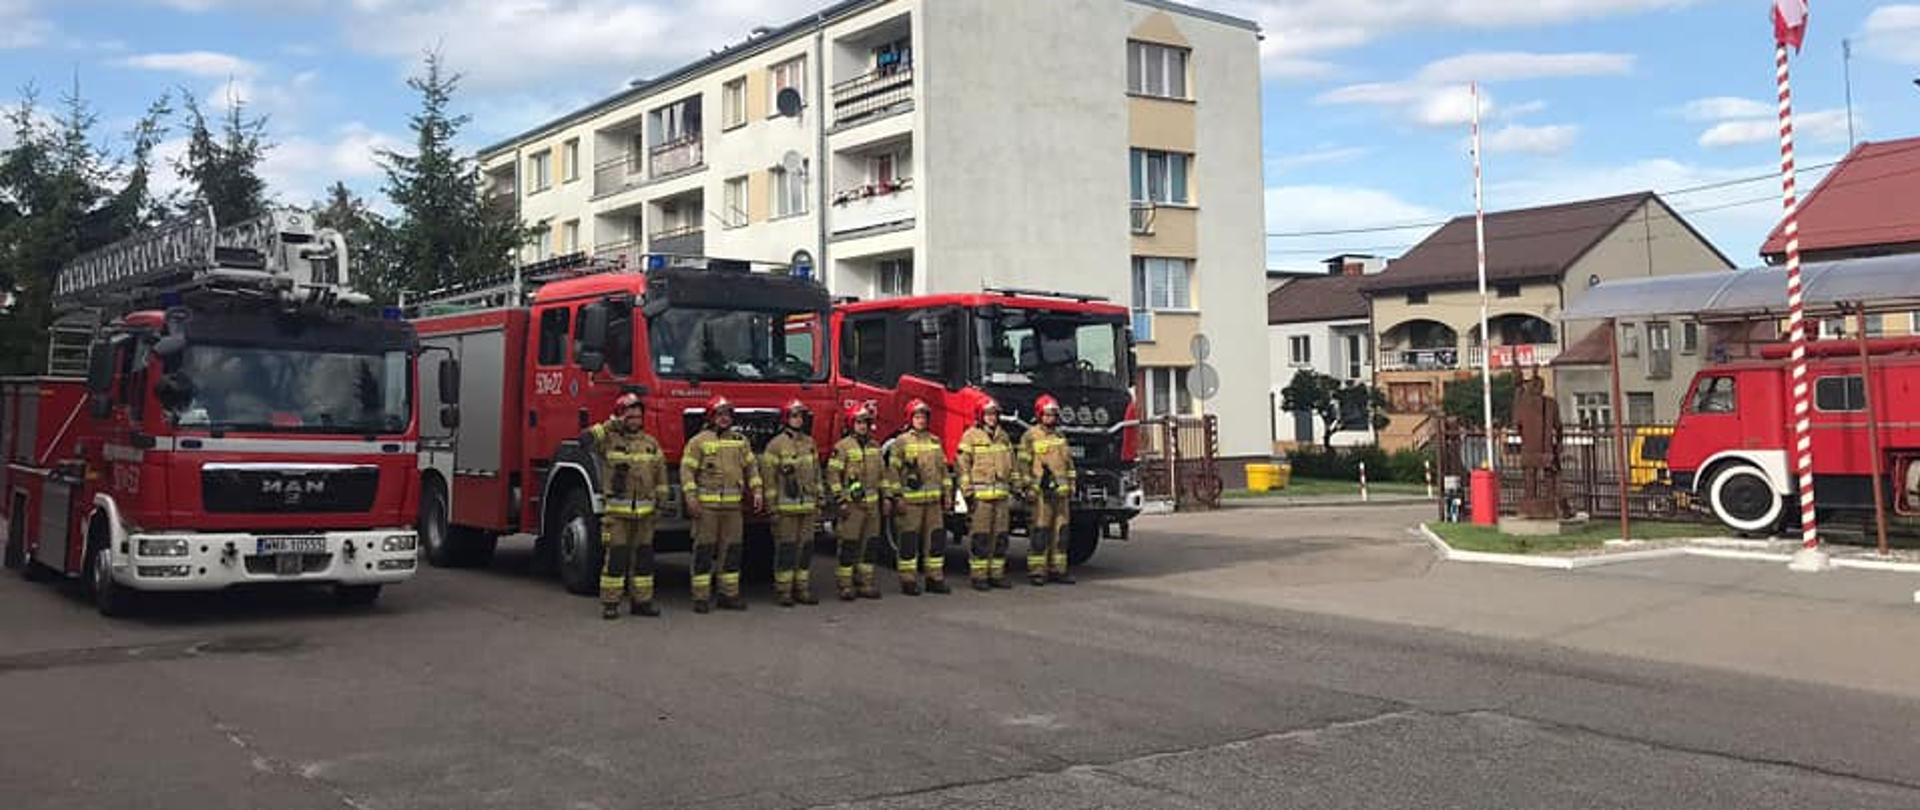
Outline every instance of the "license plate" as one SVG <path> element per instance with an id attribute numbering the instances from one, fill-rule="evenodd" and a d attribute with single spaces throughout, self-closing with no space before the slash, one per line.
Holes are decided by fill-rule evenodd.
<path id="1" fill-rule="evenodd" d="M 272 554 L 314 554 L 327 553 L 325 537 L 276 537 L 276 538 L 258 538 L 256 553 L 261 555 Z"/>

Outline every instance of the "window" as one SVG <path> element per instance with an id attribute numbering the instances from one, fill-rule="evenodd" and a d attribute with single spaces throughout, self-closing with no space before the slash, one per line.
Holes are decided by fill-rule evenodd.
<path id="1" fill-rule="evenodd" d="M 895 156 L 890 152 L 868 156 L 868 182 L 877 186 L 891 186 L 896 177 L 895 170 Z"/>
<path id="2" fill-rule="evenodd" d="M 1671 377 L 1672 369 L 1671 324 L 1665 320 L 1646 323 L 1647 343 L 1646 367 L 1648 379 L 1665 379 Z"/>
<path id="3" fill-rule="evenodd" d="M 779 218 L 802 215 L 808 212 L 805 170 L 800 173 L 793 173 L 776 166 L 769 173 L 774 195 L 774 217 Z"/>
<path id="4" fill-rule="evenodd" d="M 912 62 L 912 53 L 909 39 L 903 38 L 876 47 L 872 50 L 874 70 L 876 74 L 883 76 L 894 74 L 904 67 L 910 67 Z"/>
<path id="5" fill-rule="evenodd" d="M 1839 339 L 1847 336 L 1846 323 L 1846 318 L 1826 318 L 1820 320 L 1816 334 L 1817 339 Z"/>
<path id="6" fill-rule="evenodd" d="M 1655 399 L 1651 392 L 1627 392 L 1626 397 L 1627 411 L 1626 416 L 1627 424 L 1638 425 L 1650 424 L 1654 422 Z"/>
<path id="7" fill-rule="evenodd" d="M 1856 375 L 1830 376 L 1815 379 L 1815 407 L 1822 412 L 1847 412 L 1864 410 L 1866 400 L 1863 377 Z"/>
<path id="8" fill-rule="evenodd" d="M 701 131 L 700 97 L 695 96 L 655 110 L 650 114 L 651 144 L 655 146 L 699 139 Z"/>
<path id="9" fill-rule="evenodd" d="M 806 72 L 805 57 L 798 57 L 774 66 L 769 70 L 770 82 L 770 98 L 777 100 L 779 94 L 782 90 L 791 88 L 799 92 L 804 100 L 805 96 Z M 777 113 L 777 109 L 768 111 L 770 115 Z"/>
<path id="10" fill-rule="evenodd" d="M 1363 375 L 1363 367 L 1366 361 L 1368 336 L 1360 334 L 1349 334 L 1344 337 L 1346 353 L 1345 361 L 1348 380 L 1360 380 Z"/>
<path id="11" fill-rule="evenodd" d="M 1736 389 L 1734 377 L 1718 376 L 1703 379 L 1698 384 L 1691 410 L 1697 413 L 1733 413 L 1736 409 Z"/>
<path id="12" fill-rule="evenodd" d="M 563 182 L 573 182 L 580 179 L 580 140 L 576 138 L 565 141 L 562 148 L 562 170 Z"/>
<path id="13" fill-rule="evenodd" d="M 1576 423 L 1583 427 L 1590 428 L 1605 428 L 1611 426 L 1611 411 L 1609 394 L 1604 392 L 1575 392 L 1574 397 Z"/>
<path id="14" fill-rule="evenodd" d="M 550 150 L 544 150 L 528 157 L 528 168 L 530 188 L 529 193 L 536 193 L 546 190 L 551 187 L 551 162 L 552 154 Z"/>
<path id="15" fill-rule="evenodd" d="M 598 304 L 583 304 L 576 308 L 575 323 L 585 323 L 584 311 L 590 306 L 601 306 L 607 308 L 607 341 L 603 349 L 604 371 L 615 377 L 626 377 L 632 372 L 634 341 L 634 331 L 632 305 L 623 301 L 609 300 Z M 573 344 L 573 363 L 577 368 L 582 350 L 580 343 L 581 335 L 576 335 Z M 554 310 L 564 315 L 564 310 Z"/>
<path id="16" fill-rule="evenodd" d="M 532 248 L 535 260 L 543 260 L 552 257 L 553 239 L 553 231 L 552 226 L 546 223 L 542 223 L 536 227 L 534 234 Z"/>
<path id="17" fill-rule="evenodd" d="M 580 251 L 580 221 L 576 219 L 568 221 L 561 226 L 561 254 L 570 254 Z"/>
<path id="18" fill-rule="evenodd" d="M 537 363 L 541 366 L 560 366 L 566 361 L 566 353 L 570 330 L 570 310 L 558 306 L 547 310 L 541 315 L 540 322 Z"/>
<path id="19" fill-rule="evenodd" d="M 1183 259 L 1136 257 L 1133 261 L 1135 308 L 1142 311 L 1161 310 L 1189 310 L 1193 309 L 1190 294 L 1191 261 Z"/>
<path id="20" fill-rule="evenodd" d="M 1501 284 L 1496 286 L 1496 297 L 1501 298 L 1518 298 L 1521 294 L 1521 285 L 1517 284 Z"/>
<path id="21" fill-rule="evenodd" d="M 1865 321 L 1865 332 L 1868 337 L 1880 337 L 1885 334 L 1884 321 L 1884 316 L 1879 314 L 1871 314 L 1866 316 Z"/>
<path id="22" fill-rule="evenodd" d="M 1424 305 L 1428 303 L 1428 293 L 1424 291 L 1407 293 L 1405 302 L 1409 305 Z"/>
<path id="23" fill-rule="evenodd" d="M 1190 53 L 1187 49 L 1132 40 L 1128 45 L 1128 90 L 1132 93 L 1165 98 L 1188 99 L 1188 62 Z"/>
<path id="24" fill-rule="evenodd" d="M 884 318 L 875 317 L 862 320 L 850 320 L 845 323 L 841 342 L 841 356 L 842 372 L 859 381 L 881 386 L 893 386 L 899 377 L 889 370 L 887 362 L 887 325 Z"/>
<path id="25" fill-rule="evenodd" d="M 1640 336 L 1635 324 L 1627 322 L 1623 322 L 1618 325 L 1619 330 L 1618 341 L 1618 352 L 1621 357 L 1637 357 L 1639 354 Z"/>
<path id="26" fill-rule="evenodd" d="M 909 296 L 913 294 L 913 270 L 911 258 L 881 260 L 876 266 L 875 295 L 880 298 Z"/>
<path id="27" fill-rule="evenodd" d="M 1293 336 L 1289 338 L 1289 353 L 1290 363 L 1294 366 L 1307 366 L 1311 364 L 1311 343 L 1310 336 Z"/>
<path id="28" fill-rule="evenodd" d="M 1681 354 L 1692 355 L 1699 352 L 1699 324 L 1691 321 L 1682 322 Z"/>
<path id="29" fill-rule="evenodd" d="M 738 228 L 748 224 L 749 218 L 747 209 L 748 199 L 748 177 L 742 176 L 726 180 L 723 191 L 723 209 L 721 218 L 724 226 L 728 228 Z"/>
<path id="30" fill-rule="evenodd" d="M 745 125 L 747 121 L 746 78 L 740 77 L 726 83 L 723 87 L 723 129 L 730 129 Z"/>
<path id="31" fill-rule="evenodd" d="M 1192 156 L 1186 154 L 1139 149 L 1131 150 L 1131 185 L 1133 201 L 1185 205 L 1190 203 L 1188 179 L 1190 175 Z"/>
<path id="32" fill-rule="evenodd" d="M 1173 415 L 1189 415 L 1193 409 L 1193 399 L 1187 387 L 1186 369 L 1172 368 L 1150 368 L 1144 370 L 1143 377 L 1146 389 L 1144 399 L 1148 405 L 1148 418 L 1155 418 Z"/>

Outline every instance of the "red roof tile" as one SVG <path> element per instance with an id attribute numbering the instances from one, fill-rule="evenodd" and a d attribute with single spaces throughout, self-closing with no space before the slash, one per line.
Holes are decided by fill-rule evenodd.
<path id="1" fill-rule="evenodd" d="M 1368 277 L 1362 276 L 1328 275 L 1290 281 L 1268 293 L 1268 324 L 1361 319 L 1368 318 L 1370 311 L 1368 300 L 1360 293 L 1361 283 Z"/>
<path id="2" fill-rule="evenodd" d="M 1801 203 L 1800 220 L 1801 247 L 1803 251 L 1838 250 L 1885 245 L 1920 244 L 1920 137 L 1858 144 Z M 1785 253 L 1783 224 L 1777 225 L 1761 248 L 1762 256 L 1779 257 Z"/>

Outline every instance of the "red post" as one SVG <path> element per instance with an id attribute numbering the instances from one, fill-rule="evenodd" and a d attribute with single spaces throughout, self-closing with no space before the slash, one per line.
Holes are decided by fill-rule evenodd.
<path id="1" fill-rule="evenodd" d="M 1857 341 L 1862 368 L 1864 411 L 1866 422 L 1871 475 L 1874 498 L 1878 554 L 1885 556 L 1889 553 L 1885 496 L 1884 488 L 1886 484 L 1875 404 L 1874 387 L 1866 324 L 1867 315 L 1864 303 L 1857 312 Z"/>
<path id="2" fill-rule="evenodd" d="M 1497 526 L 1499 507 L 1498 479 L 1496 472 L 1489 466 L 1474 468 L 1470 476 L 1471 522 L 1476 525 L 1487 526 Z"/>

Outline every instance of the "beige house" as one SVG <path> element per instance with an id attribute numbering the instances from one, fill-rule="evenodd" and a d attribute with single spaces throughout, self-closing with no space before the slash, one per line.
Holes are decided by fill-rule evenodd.
<path id="1" fill-rule="evenodd" d="M 1211 413 L 1219 416 L 1223 456 L 1266 458 L 1270 451 L 1263 329 L 1264 190 L 1261 174 L 1260 32 L 1250 21 L 1163 0 L 842 0 L 586 107 L 480 151 L 493 194 L 543 234 L 526 250 L 529 261 L 576 252 L 610 257 L 677 252 L 810 266 L 836 295 L 867 298 L 1015 287 L 1095 295 L 1132 306 L 1138 349 L 1137 393 L 1146 415 Z M 1204 402 L 1188 388 L 1194 334 L 1209 335 L 1221 390 Z"/>
<path id="2" fill-rule="evenodd" d="M 1445 384 L 1474 378 L 1487 351 L 1494 371 L 1529 369 L 1546 377 L 1567 421 L 1609 421 L 1619 409 L 1611 400 L 1604 362 L 1596 386 L 1589 366 L 1555 367 L 1557 356 L 1601 324 L 1563 321 L 1561 311 L 1591 287 L 1607 280 L 1733 269 L 1732 263 L 1654 193 L 1642 193 L 1490 214 L 1486 218 L 1490 341 L 1481 339 L 1473 216 L 1455 218 L 1365 284 L 1377 350 L 1375 378 L 1390 400 L 1391 423 L 1380 439 L 1389 449 L 1423 443 L 1437 427 Z M 1645 339 L 1623 343 L 1623 388 L 1630 417 L 1645 415 L 1647 421 L 1674 418 L 1677 400 L 1700 356 L 1696 324 L 1663 320 L 1622 326 Z"/>

